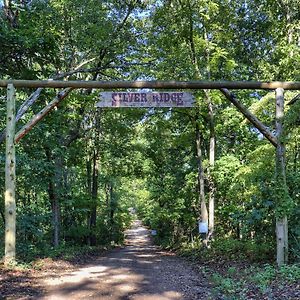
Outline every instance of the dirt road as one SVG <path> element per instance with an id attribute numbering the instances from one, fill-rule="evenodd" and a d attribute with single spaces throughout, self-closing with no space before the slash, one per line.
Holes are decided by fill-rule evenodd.
<path id="1" fill-rule="evenodd" d="M 196 273 L 188 263 L 172 254 L 160 250 L 152 244 L 148 231 L 137 220 L 132 229 L 127 231 L 127 237 L 125 247 L 121 249 L 116 249 L 100 257 L 96 257 L 94 261 L 89 264 L 68 272 L 58 272 L 57 276 L 50 278 L 44 278 L 41 283 L 46 289 L 46 294 L 38 298 L 39 300 L 70 299 L 74 299 L 129 300 L 167 300 L 190 299 L 210 299 L 206 280 Z"/>

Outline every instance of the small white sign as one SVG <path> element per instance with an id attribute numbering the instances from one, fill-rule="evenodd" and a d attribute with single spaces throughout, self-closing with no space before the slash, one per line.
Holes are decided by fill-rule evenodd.
<path id="1" fill-rule="evenodd" d="M 153 229 L 151 231 L 151 235 L 154 236 L 158 235 L 157 234 L 157 231 Z"/>
<path id="2" fill-rule="evenodd" d="M 184 92 L 101 92 L 100 97 L 101 101 L 96 104 L 96 107 L 194 107 L 194 97 L 192 94 Z"/>
<path id="3" fill-rule="evenodd" d="M 208 223 L 206 222 L 200 222 L 199 220 L 198 224 L 199 228 L 199 233 L 204 234 L 204 233 L 208 233 Z"/>

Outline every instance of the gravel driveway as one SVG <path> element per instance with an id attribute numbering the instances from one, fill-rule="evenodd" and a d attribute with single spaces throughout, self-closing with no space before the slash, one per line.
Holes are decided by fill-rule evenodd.
<path id="1" fill-rule="evenodd" d="M 63 272 L 58 272 L 57 276 L 50 278 L 44 278 L 42 284 L 46 290 L 46 295 L 38 298 L 42 300 L 51 299 L 79 299 L 124 300 L 128 299 L 135 300 L 167 300 L 190 299 L 210 299 L 209 294 L 209 289 L 205 280 L 200 274 L 195 271 L 189 263 L 171 253 L 161 250 L 152 244 L 148 230 L 136 221 L 131 229 L 126 232 L 126 243 L 124 248 L 111 251 L 100 257 L 96 257 L 94 261 L 70 271 Z"/>

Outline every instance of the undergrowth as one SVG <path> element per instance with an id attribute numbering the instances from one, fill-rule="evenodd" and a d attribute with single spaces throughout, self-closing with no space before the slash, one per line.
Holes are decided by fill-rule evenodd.
<path id="1" fill-rule="evenodd" d="M 275 254 L 276 246 L 269 243 L 256 243 L 253 241 L 244 241 L 228 238 L 226 239 L 218 239 L 210 243 L 209 247 L 205 247 L 200 239 L 196 239 L 192 242 L 185 242 L 175 245 L 167 245 L 180 255 L 185 257 L 194 262 L 199 269 L 210 281 L 215 299 L 232 300 L 263 299 L 288 299 L 293 300 L 300 299 L 300 264 L 295 263 L 278 268 L 272 264 L 275 260 Z M 161 245 L 158 239 L 155 241 Z"/>
<path id="2" fill-rule="evenodd" d="M 67 261 L 74 262 L 78 261 L 86 256 L 93 256 L 98 255 L 102 252 L 120 245 L 111 244 L 92 246 L 85 245 L 85 246 L 80 245 L 76 246 L 72 246 L 63 244 L 58 247 L 49 247 L 46 251 L 40 252 L 42 251 L 27 251 L 23 253 L 19 253 L 18 258 L 15 263 L 9 266 L 9 268 L 16 269 L 24 269 L 39 268 L 43 262 L 43 259 L 52 259 L 54 260 L 59 259 Z M 3 265 L 3 261 L 0 261 L 0 265 L 4 266 Z"/>
<path id="3" fill-rule="evenodd" d="M 229 267 L 226 272 L 224 270 L 220 272 L 216 270 L 209 272 L 209 277 L 213 285 L 213 291 L 215 295 L 222 295 L 223 299 L 241 300 L 246 299 L 300 299 L 299 289 L 300 277 L 300 265 L 286 265 L 280 268 L 267 264 L 260 266 L 236 266 Z"/>
<path id="4" fill-rule="evenodd" d="M 242 241 L 230 238 L 226 239 L 219 239 L 211 242 L 208 247 L 205 247 L 200 239 L 196 239 L 193 243 L 189 242 L 183 243 L 176 249 L 180 255 L 188 257 L 194 260 L 209 260 L 213 259 L 224 260 L 242 260 L 246 259 L 252 262 L 268 262 L 274 260 L 274 249 L 275 249 L 274 245 L 267 244 L 261 243 L 256 243 L 253 241 Z"/>

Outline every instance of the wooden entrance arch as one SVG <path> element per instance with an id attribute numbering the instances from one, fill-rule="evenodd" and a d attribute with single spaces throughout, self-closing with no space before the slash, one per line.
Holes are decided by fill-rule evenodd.
<path id="1" fill-rule="evenodd" d="M 281 183 L 286 184 L 285 179 L 285 161 L 284 156 L 285 150 L 285 146 L 282 141 L 283 129 L 284 107 L 284 90 L 300 90 L 300 82 L 254 82 L 234 81 L 228 82 L 224 81 L 220 82 L 190 81 L 186 82 L 180 81 L 110 81 L 106 82 L 100 81 L 64 81 L 46 80 L 42 81 L 38 80 L 0 80 L 0 87 L 7 89 L 6 146 L 5 187 L 5 265 L 15 261 L 16 253 L 15 249 L 16 241 L 16 203 L 15 198 L 16 178 L 15 171 L 16 167 L 15 150 L 15 145 L 41 120 L 69 94 L 73 89 L 82 88 L 107 89 L 134 88 L 169 89 L 189 89 L 193 90 L 206 89 L 219 89 L 225 96 L 260 132 L 276 148 L 276 171 L 282 181 Z M 42 110 L 36 115 L 19 131 L 15 132 L 16 117 L 15 110 L 15 88 L 65 88 Z M 254 89 L 275 90 L 275 110 L 276 132 L 274 134 L 234 96 L 228 89 Z M 287 262 L 288 256 L 288 240 L 287 217 L 284 215 L 276 220 L 277 254 L 277 263 L 279 266 Z M 300 98 L 298 96 L 292 100 L 287 104 L 292 104 Z"/>

